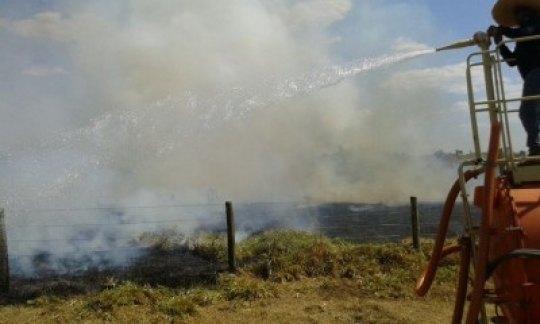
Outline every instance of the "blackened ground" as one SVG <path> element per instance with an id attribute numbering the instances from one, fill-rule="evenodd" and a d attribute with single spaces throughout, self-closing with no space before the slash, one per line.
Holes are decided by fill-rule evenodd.
<path id="1" fill-rule="evenodd" d="M 163 250 L 158 248 L 147 248 L 140 253 L 141 257 L 129 265 L 104 270 L 92 269 L 76 274 L 59 274 L 45 273 L 33 278 L 12 277 L 10 281 L 10 290 L 8 294 L 0 295 L 0 304 L 14 304 L 31 302 L 40 296 L 57 297 L 65 297 L 95 292 L 114 287 L 122 281 L 127 280 L 143 285 L 160 286 L 165 286 L 173 288 L 188 287 L 204 284 L 215 284 L 218 272 L 225 270 L 224 264 L 206 260 L 196 255 L 185 248 L 180 248 Z"/>

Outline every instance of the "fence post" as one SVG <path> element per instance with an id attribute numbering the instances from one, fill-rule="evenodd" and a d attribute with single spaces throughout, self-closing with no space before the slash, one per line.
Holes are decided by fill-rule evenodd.
<path id="1" fill-rule="evenodd" d="M 411 214 L 412 238 L 413 243 L 413 247 L 416 251 L 420 249 L 419 234 L 419 216 L 417 202 L 417 198 L 412 196 L 411 198 L 410 196 Z"/>
<path id="2" fill-rule="evenodd" d="M 236 272 L 235 249 L 235 231 L 234 214 L 233 209 L 232 202 L 228 201 L 225 203 L 226 207 L 227 229 L 227 234 L 228 256 L 228 262 L 229 272 L 233 273 Z"/>
<path id="3" fill-rule="evenodd" d="M 0 209 L 0 293 L 9 293 L 9 288 L 10 282 L 8 257 L 7 240 L 6 236 L 5 219 L 5 214 L 4 209 Z"/>

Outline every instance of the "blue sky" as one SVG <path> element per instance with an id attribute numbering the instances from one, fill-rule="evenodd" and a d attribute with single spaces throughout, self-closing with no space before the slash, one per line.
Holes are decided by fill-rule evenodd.
<path id="1" fill-rule="evenodd" d="M 491 10 L 495 1 L 487 0 L 459 0 L 455 1 L 421 1 L 428 6 L 435 16 L 435 20 L 439 22 L 441 27 L 449 29 L 456 36 L 466 37 L 472 32 L 480 30 L 485 30 L 486 26 L 493 23 L 491 16 Z"/>
<path id="2" fill-rule="evenodd" d="M 286 100 L 276 93 L 288 78 L 297 78 L 327 66 L 442 45 L 469 37 L 492 24 L 490 13 L 493 1 L 481 0 L 265 0 L 196 1 L 163 0 L 73 1 L 63 0 L 0 0 L 0 102 L 0 162 L 5 164 L 0 170 L 13 181 L 33 175 L 47 175 L 47 181 L 31 190 L 23 185 L 19 191 L 30 196 L 69 189 L 95 201 L 98 194 L 121 200 L 139 199 L 163 191 L 182 192 L 185 197 L 198 197 L 206 191 L 225 192 L 232 198 L 253 199 L 252 192 L 278 199 L 286 186 L 288 195 L 349 199 L 360 195 L 369 200 L 390 200 L 421 178 L 425 161 L 410 161 L 410 166 L 394 158 L 396 153 L 424 157 L 438 150 L 471 150 L 463 61 L 474 48 L 433 54 L 360 74 L 334 86 Z M 432 194 L 436 179 L 425 179 L 417 186 L 427 195 Z M 388 171 L 397 168 L 408 170 L 398 177 L 388 177 Z M 250 179 L 249 184 L 232 185 L 231 177 Z M 80 179 L 91 179 L 95 192 L 79 184 Z M 510 88 L 519 92 L 519 79 L 512 75 Z M 395 192 L 384 187 L 378 188 L 376 184 L 391 183 Z M 358 169 L 370 169 L 370 175 L 358 174 Z M 229 154 L 222 150 L 235 143 Z M 234 166 L 236 171 L 217 172 Z M 125 182 L 139 189 L 126 189 Z M 178 166 L 189 173 L 177 173 Z"/>
<path id="3" fill-rule="evenodd" d="M 380 1 L 355 1 L 350 13 L 344 20 L 338 23 L 338 31 L 343 32 L 348 30 L 352 33 L 356 27 L 370 28 L 362 23 L 364 19 L 373 19 L 372 23 L 373 27 L 378 29 L 386 25 L 391 26 L 386 39 L 380 39 L 383 43 L 391 40 L 392 35 L 416 38 L 425 38 L 426 43 L 435 46 L 470 37 L 477 31 L 485 31 L 489 25 L 494 23 L 491 17 L 491 9 L 495 1 L 485 0 L 462 0 L 450 1 L 416 0 L 401 1 L 384 0 Z M 374 8 L 380 8 L 381 14 L 366 18 L 366 6 Z M 397 21 L 400 25 L 395 25 L 393 20 Z"/>

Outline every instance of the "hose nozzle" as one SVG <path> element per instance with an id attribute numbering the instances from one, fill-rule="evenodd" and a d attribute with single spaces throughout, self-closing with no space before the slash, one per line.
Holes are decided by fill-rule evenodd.
<path id="1" fill-rule="evenodd" d="M 441 51 L 446 50 L 457 49 L 461 48 L 475 45 L 476 43 L 475 39 L 471 38 L 471 39 L 462 40 L 448 45 L 437 48 L 436 47 L 436 51 Z"/>
<path id="2" fill-rule="evenodd" d="M 459 41 L 456 42 L 448 45 L 437 48 L 436 47 L 436 51 L 448 50 L 455 49 L 476 45 L 483 47 L 483 45 L 489 46 L 489 36 L 484 32 L 476 32 L 472 38 Z"/>

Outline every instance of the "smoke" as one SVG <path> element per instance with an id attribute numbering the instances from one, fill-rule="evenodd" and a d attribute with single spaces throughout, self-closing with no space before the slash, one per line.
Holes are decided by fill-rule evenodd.
<path id="1" fill-rule="evenodd" d="M 405 201 L 413 194 L 427 200 L 442 199 L 455 171 L 433 161 L 430 155 L 433 122 L 441 116 L 435 111 L 440 93 L 431 93 L 422 88 L 401 87 L 389 81 L 396 71 L 408 67 L 406 63 L 367 72 L 353 80 L 350 76 L 372 69 L 360 66 L 381 61 L 360 59 L 344 65 L 336 53 L 341 39 L 332 28 L 346 20 L 353 9 L 352 0 L 192 1 L 165 0 L 157 2 L 134 1 L 97 1 L 76 4 L 60 1 L 52 7 L 20 17 L 0 16 L 0 38 L 4 45 L 0 51 L 2 76 L 0 112 L 0 125 L 4 135 L 0 139 L 0 189 L 1 207 L 12 208 L 118 206 L 148 206 L 179 202 L 198 203 L 222 201 L 351 201 L 391 203 Z M 381 49 L 381 42 L 392 45 L 383 48 L 386 52 L 401 51 L 397 56 L 428 48 L 407 36 L 371 41 L 379 22 L 371 21 L 369 31 L 358 30 L 358 38 L 369 54 L 371 46 Z M 392 22 L 411 20 L 400 9 Z M 380 24 L 393 20 L 388 16 Z M 376 12 L 384 12 L 383 4 Z"/>
<path id="2" fill-rule="evenodd" d="M 332 38 L 327 28 L 346 17 L 352 6 L 350 1 L 283 1 L 259 2 L 238 0 L 226 3 L 171 1 L 149 4 L 143 1 L 120 2 L 113 5 L 103 2 L 42 12 L 20 19 L 2 18 L 3 36 L 25 49 L 31 45 L 50 51 L 19 61 L 18 89 L 2 107 L 3 112 L 15 115 L 16 120 L 27 127 L 14 129 L 7 117 L 2 121 L 9 134 L 3 141 L 12 164 L 29 163 L 35 171 L 16 195 L 56 196 L 76 192 L 80 194 L 75 205 L 109 200 L 115 203 L 129 199 L 140 191 L 170 192 L 187 201 L 198 199 L 212 189 L 223 199 L 248 200 L 293 200 L 308 196 L 320 200 L 362 200 L 392 201 L 405 199 L 412 193 L 406 182 L 412 177 L 417 185 L 425 176 L 407 176 L 415 167 L 405 171 L 391 154 L 414 155 L 424 136 L 413 131 L 420 124 L 429 122 L 429 108 L 437 98 L 429 98 L 411 105 L 396 98 L 392 92 L 377 86 L 381 74 L 363 77 L 377 83 L 358 87 L 350 82 L 305 96 L 281 100 L 264 97 L 269 85 L 333 63 L 331 54 Z M 413 42 L 398 37 L 395 48 L 412 50 Z M 384 170 L 381 174 L 401 174 L 379 182 L 375 168 Z M 19 99 L 26 96 L 21 112 L 14 112 Z M 421 194 L 434 192 L 430 187 L 416 189 Z M 383 194 L 389 188 L 400 188 L 390 195 Z M 23 179 L 13 179 L 16 189 Z M 25 150 L 17 152 L 14 143 Z M 102 197 L 92 197 L 99 192 Z"/>

